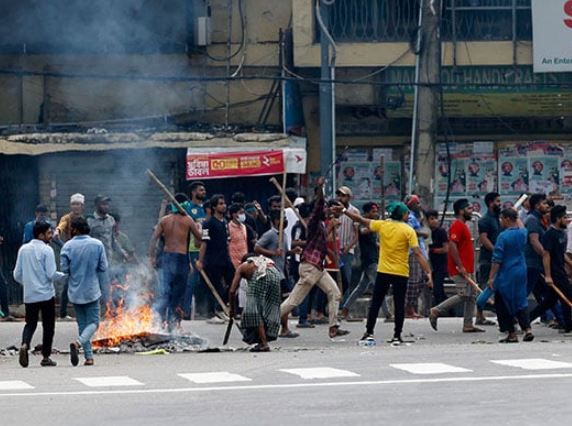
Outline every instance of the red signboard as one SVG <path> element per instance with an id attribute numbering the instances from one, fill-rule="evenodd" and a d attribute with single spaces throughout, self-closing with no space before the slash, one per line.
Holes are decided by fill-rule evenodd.
<path id="1" fill-rule="evenodd" d="M 282 151 L 254 151 L 250 152 L 208 153 L 187 153 L 187 163 L 186 180 L 221 178 L 249 176 L 281 174 L 285 171 L 285 165 L 284 156 Z"/>

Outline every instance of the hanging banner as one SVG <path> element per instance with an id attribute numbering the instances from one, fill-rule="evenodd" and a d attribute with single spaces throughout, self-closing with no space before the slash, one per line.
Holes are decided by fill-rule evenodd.
<path id="1" fill-rule="evenodd" d="M 533 40 L 534 72 L 538 73 L 549 72 L 568 72 L 572 71 L 572 0 L 532 0 Z"/>
<path id="2" fill-rule="evenodd" d="M 285 166 L 284 155 L 282 151 L 249 151 L 244 152 L 204 153 L 187 152 L 187 163 L 186 180 L 238 177 L 249 176 L 258 176 L 280 174 L 285 171 Z"/>

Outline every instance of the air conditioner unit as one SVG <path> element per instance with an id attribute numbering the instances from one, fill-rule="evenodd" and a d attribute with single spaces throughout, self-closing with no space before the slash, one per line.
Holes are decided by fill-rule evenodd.
<path id="1" fill-rule="evenodd" d="M 211 44 L 212 26 L 211 21 L 211 17 L 207 16 L 197 17 L 195 28 L 194 41 L 196 46 L 207 46 Z"/>

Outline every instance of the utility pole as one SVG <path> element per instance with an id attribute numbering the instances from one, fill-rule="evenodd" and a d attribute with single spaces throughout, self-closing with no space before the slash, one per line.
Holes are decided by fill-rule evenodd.
<path id="1" fill-rule="evenodd" d="M 420 14 L 420 23 L 421 51 L 418 58 L 417 87 L 418 93 L 414 108 L 415 108 L 412 135 L 411 167 L 415 174 L 414 182 L 410 178 L 410 192 L 416 192 L 425 202 L 432 203 L 432 198 L 434 183 L 436 141 L 438 133 L 438 124 L 440 116 L 440 87 L 439 89 L 441 66 L 441 37 L 440 30 L 442 10 L 442 0 L 422 0 Z"/>
<path id="2" fill-rule="evenodd" d="M 334 79 L 335 45 L 332 45 L 332 40 L 330 35 L 327 30 L 330 20 L 331 6 L 320 0 L 316 0 L 320 2 L 315 11 L 320 14 L 321 19 L 320 32 L 321 62 L 321 79 L 319 96 L 320 106 L 320 170 L 323 175 L 328 175 L 332 167 L 334 168 L 328 180 L 325 192 L 331 194 L 335 185 L 335 166 L 333 165 L 335 156 L 335 130 L 334 111 L 335 107 L 334 96 L 334 83 L 329 81 Z M 334 49 L 332 60 L 330 60 L 330 48 Z"/>

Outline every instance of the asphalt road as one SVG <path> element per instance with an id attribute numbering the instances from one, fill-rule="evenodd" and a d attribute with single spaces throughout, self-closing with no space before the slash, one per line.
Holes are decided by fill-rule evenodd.
<path id="1" fill-rule="evenodd" d="M 363 331 L 361 324 L 347 324 L 353 334 L 336 341 L 328 339 L 326 326 L 304 331 L 300 339 L 278 340 L 272 353 L 256 354 L 241 351 L 217 353 L 191 353 L 149 356 L 121 354 L 96 356 L 96 367 L 71 367 L 67 355 L 54 355 L 58 368 L 40 368 L 40 357 L 31 357 L 30 367 L 22 370 L 15 357 L 0 357 L 0 424 L 85 425 L 146 425 L 171 424 L 280 425 L 323 421 L 329 425 L 346 424 L 492 424 L 496 425 L 567 424 L 572 413 L 569 392 L 572 381 L 572 338 L 563 338 L 554 331 L 537 325 L 534 330 L 538 338 L 534 342 L 505 345 L 496 343 L 499 336 L 494 327 L 479 335 L 460 333 L 462 319 L 442 319 L 439 333 L 432 332 L 426 320 L 407 321 L 404 334 L 411 343 L 394 348 L 379 339 L 391 337 L 391 325 L 378 323 L 378 345 L 373 348 L 361 348 L 355 343 Z M 207 338 L 213 347 L 223 339 L 224 327 L 197 322 L 185 322 L 185 328 Z M 0 348 L 18 343 L 23 323 L 0 323 Z M 76 332 L 74 323 L 57 323 L 55 347 L 66 348 Z M 239 338 L 234 333 L 229 346 L 241 347 Z M 40 342 L 40 328 L 34 340 Z"/>

